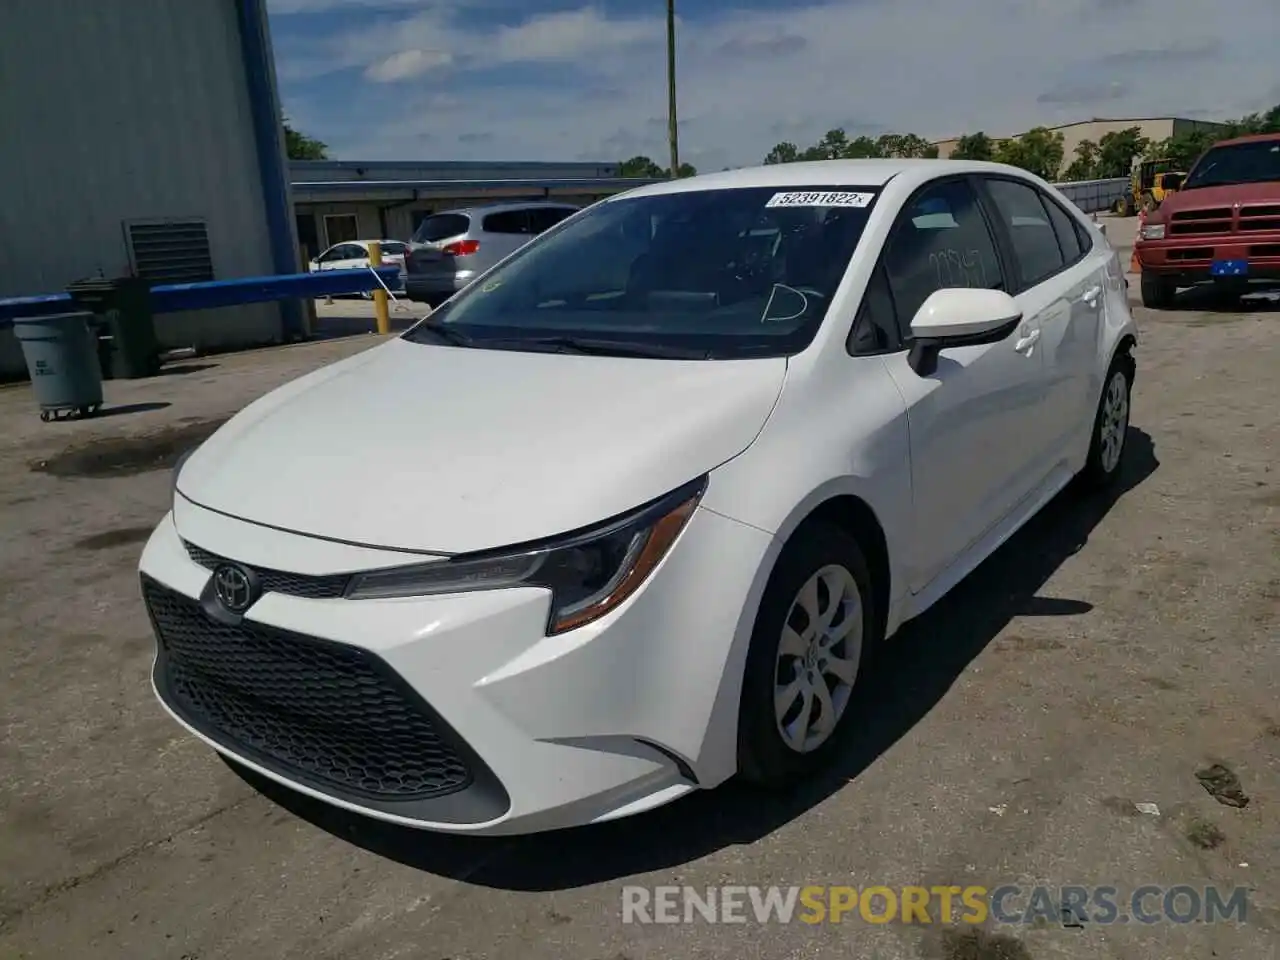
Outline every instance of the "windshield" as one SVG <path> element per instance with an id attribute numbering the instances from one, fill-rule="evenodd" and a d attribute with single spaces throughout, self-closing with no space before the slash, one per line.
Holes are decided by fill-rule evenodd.
<path id="1" fill-rule="evenodd" d="M 470 218 L 464 214 L 439 214 L 425 218 L 415 231 L 411 239 L 417 243 L 430 243 L 466 233 L 470 225 Z"/>
<path id="2" fill-rule="evenodd" d="M 405 334 L 407 340 L 438 343 L 441 325 L 449 326 L 453 343 L 465 336 L 470 345 L 514 348 L 548 338 L 590 340 L 598 352 L 602 341 L 624 342 L 635 356 L 640 346 L 698 351 L 707 357 L 782 355 L 798 352 L 812 340 L 857 246 L 877 194 L 873 188 L 824 186 L 787 191 L 773 187 L 685 191 L 619 199 L 593 205 L 534 241 Z"/>
<path id="3" fill-rule="evenodd" d="M 1280 140 L 1241 143 L 1211 148 L 1199 161 L 1186 179 L 1183 189 L 1189 189 L 1236 184 L 1280 181 Z"/>

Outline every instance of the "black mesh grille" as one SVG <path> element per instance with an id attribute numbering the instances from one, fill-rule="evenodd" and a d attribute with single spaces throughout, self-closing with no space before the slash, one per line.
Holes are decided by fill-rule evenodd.
<path id="1" fill-rule="evenodd" d="M 239 565 L 255 571 L 260 581 L 263 592 L 271 592 L 309 599 L 331 599 L 343 597 L 350 578 L 347 574 L 311 576 L 249 566 L 235 561 L 231 561 L 195 545 L 184 541 L 187 553 L 194 562 L 211 570 L 222 563 L 235 562 Z"/>
<path id="2" fill-rule="evenodd" d="M 382 660 L 363 650 L 245 621 L 233 626 L 213 620 L 195 601 L 144 578 L 141 588 L 158 636 L 157 687 L 171 707 L 193 726 L 215 740 L 286 775 L 361 796 L 390 800 L 422 799 L 460 791 L 471 783 L 472 772 L 457 751 L 442 740 L 426 706 Z"/>

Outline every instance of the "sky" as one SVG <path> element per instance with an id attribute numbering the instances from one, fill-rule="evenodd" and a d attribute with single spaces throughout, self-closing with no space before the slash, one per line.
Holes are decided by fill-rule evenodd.
<path id="1" fill-rule="evenodd" d="M 982 129 L 995 137 L 1080 119 L 1167 116 L 1213 119 L 1238 116 L 1280 103 L 1280 2 L 1267 0 L 677 0 L 677 60 L 681 159 L 705 171 L 759 163 L 774 144 L 787 139 L 804 147 L 835 126 L 851 135 L 914 132 L 933 141 Z M 338 160 L 620 160 L 641 154 L 667 164 L 666 0 L 273 0 L 267 1 L 285 115 L 296 128 L 325 142 Z"/>

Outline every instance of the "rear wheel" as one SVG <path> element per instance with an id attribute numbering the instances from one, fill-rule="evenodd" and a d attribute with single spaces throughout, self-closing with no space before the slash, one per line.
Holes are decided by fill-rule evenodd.
<path id="1" fill-rule="evenodd" d="M 1176 286 L 1172 278 L 1143 271 L 1141 275 L 1141 293 L 1143 306 L 1150 309 L 1172 309 L 1176 292 Z"/>
<path id="2" fill-rule="evenodd" d="M 874 646 L 878 629 L 873 602 L 874 592 L 867 562 L 856 540 L 834 527 L 815 526 L 798 532 L 782 553 L 761 601 L 745 669 L 740 709 L 738 745 L 739 772 L 746 780 L 773 788 L 802 780 L 825 762 L 843 730 L 864 650 Z"/>
<path id="3" fill-rule="evenodd" d="M 1102 395 L 1096 412 L 1088 458 L 1078 478 L 1085 489 L 1100 490 L 1111 484 L 1119 474 L 1127 444 L 1132 383 L 1134 374 L 1133 359 L 1128 353 L 1122 353 L 1113 360 L 1106 377 Z"/>

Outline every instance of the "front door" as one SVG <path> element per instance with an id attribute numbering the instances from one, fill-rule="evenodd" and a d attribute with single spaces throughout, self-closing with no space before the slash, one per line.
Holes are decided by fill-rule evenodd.
<path id="1" fill-rule="evenodd" d="M 944 349 L 936 372 L 923 378 L 912 370 L 903 351 L 884 358 L 908 408 L 915 525 L 908 574 L 910 590 L 918 593 L 1020 502 L 1034 486 L 1035 452 L 1041 445 L 1038 418 L 1043 403 L 1042 364 L 1035 318 L 1030 318 L 1001 343 Z M 909 347 L 911 318 L 931 293 L 943 287 L 1009 289 L 1001 259 L 972 185 L 963 177 L 940 181 L 925 188 L 909 201 L 891 232 L 883 258 L 897 320 Z"/>

